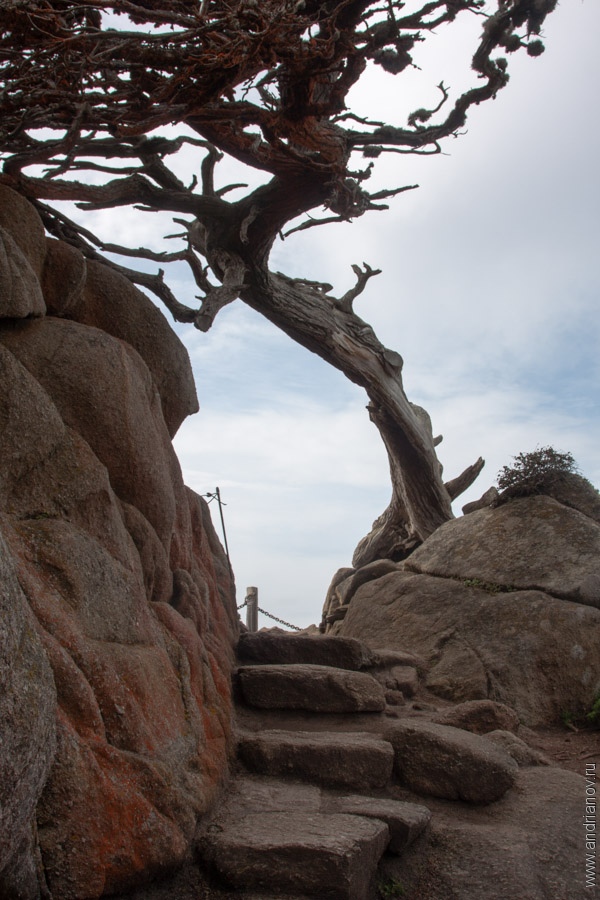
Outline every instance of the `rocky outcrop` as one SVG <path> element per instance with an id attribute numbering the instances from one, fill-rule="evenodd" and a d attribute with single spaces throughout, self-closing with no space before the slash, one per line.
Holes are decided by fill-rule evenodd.
<path id="1" fill-rule="evenodd" d="M 181 423 L 187 416 L 198 411 L 198 405 L 193 377 L 187 355 L 173 329 L 164 329 L 164 317 L 155 305 L 148 302 L 146 297 L 131 284 L 113 271 L 97 262 L 87 261 L 87 275 L 79 301 L 70 315 L 80 322 L 100 329 L 132 346 L 144 360 L 152 375 L 153 382 L 160 396 L 164 419 L 171 437 L 175 434 Z M 160 333 L 160 342 L 155 338 Z"/>
<path id="2" fill-rule="evenodd" d="M 37 213 L 17 194 L 0 186 L 0 596 L 3 606 L 0 630 L 0 895 L 27 900 L 50 894 L 63 900 L 89 900 L 122 890 L 174 867 L 188 855 L 198 819 L 210 809 L 226 774 L 232 744 L 230 675 L 237 624 L 232 577 L 203 500 L 185 487 L 170 439 L 185 416 L 198 408 L 187 354 L 156 307 L 124 278 L 85 258 L 69 245 L 46 237 Z"/>
<path id="3" fill-rule="evenodd" d="M 425 683 L 430 691 L 440 697 L 456 702 L 489 699 L 511 706 L 525 724 L 533 725 L 558 721 L 565 711 L 576 713 L 590 708 L 600 688 L 597 655 L 600 638 L 600 611 L 594 608 L 560 600 L 538 591 L 491 593 L 481 588 L 466 586 L 458 581 L 405 572 L 398 572 L 364 586 L 355 595 L 342 626 L 342 633 L 347 636 L 362 636 L 374 646 L 406 647 L 424 657 L 428 665 Z"/>
<path id="4" fill-rule="evenodd" d="M 328 589 L 323 609 L 323 614 L 320 629 L 323 633 L 336 622 L 343 620 L 347 611 L 349 603 L 360 586 L 396 570 L 399 566 L 390 560 L 384 559 L 374 561 L 358 569 L 346 567 L 339 569 L 334 575 Z"/>
<path id="5" fill-rule="evenodd" d="M 481 735 L 495 731 L 510 732 L 516 731 L 519 725 L 519 719 L 515 711 L 506 705 L 489 700 L 473 700 L 453 706 L 436 715 L 432 720 L 437 724 L 452 726 Z"/>
<path id="6" fill-rule="evenodd" d="M 24 317 L 31 315 L 44 315 L 46 307 L 38 279 L 26 257 L 7 228 L 0 227 L 0 293 L 3 298 L 3 308 L 4 316 Z"/>
<path id="7" fill-rule="evenodd" d="M 521 767 L 525 767 L 541 765 L 551 765 L 550 761 L 545 755 L 531 747 L 524 741 L 511 732 L 502 730 L 495 730 L 486 733 L 486 737 L 500 747 Z"/>
<path id="8" fill-rule="evenodd" d="M 324 620 L 328 633 L 364 639 L 373 647 L 412 651 L 425 659 L 427 670 L 425 685 L 434 695 L 456 703 L 489 700 L 508 705 L 526 725 L 558 722 L 564 714 L 578 715 L 590 709 L 600 690 L 598 651 L 600 644 L 600 526 L 597 520 L 598 494 L 584 479 L 574 476 L 560 484 L 560 498 L 539 495 L 518 498 L 494 507 L 482 508 L 442 526 L 404 561 L 382 576 L 364 581 L 344 606 L 344 618 L 331 616 L 331 595 L 326 599 Z M 357 575 L 348 576 L 336 587 L 337 595 L 346 582 Z M 508 724 L 499 722 L 494 728 L 506 731 Z"/>
<path id="9" fill-rule="evenodd" d="M 600 527 L 594 519 L 549 497 L 543 495 L 516 499 L 497 508 L 480 510 L 445 524 L 411 555 L 404 568 L 426 574 L 495 586 L 499 590 L 540 590 L 553 596 L 593 606 L 600 606 L 600 592 L 591 586 L 600 575 Z"/>

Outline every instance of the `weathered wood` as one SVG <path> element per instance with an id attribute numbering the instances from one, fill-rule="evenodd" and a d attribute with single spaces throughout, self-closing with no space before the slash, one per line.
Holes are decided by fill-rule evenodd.
<path id="1" fill-rule="evenodd" d="M 246 601 L 247 607 L 246 624 L 249 632 L 254 632 L 258 631 L 258 588 L 254 586 L 250 586 L 246 588 Z"/>
<path id="2" fill-rule="evenodd" d="M 472 485 L 480 473 L 486 463 L 481 456 L 475 463 L 468 467 L 458 476 L 445 484 L 445 487 L 452 500 L 456 499 L 459 496 Z"/>
<path id="3" fill-rule="evenodd" d="M 370 326 L 352 311 L 340 308 L 333 298 L 307 285 L 295 283 L 284 276 L 256 270 L 252 274 L 252 286 L 242 292 L 242 299 L 264 315 L 296 341 L 340 370 L 351 380 L 364 388 L 371 402 L 368 407 L 370 416 L 380 433 L 388 454 L 393 493 L 392 502 L 376 526 L 378 539 L 370 541 L 369 552 L 364 548 L 352 565 L 362 565 L 376 558 L 401 558 L 452 516 L 450 496 L 444 486 L 429 419 L 425 411 L 409 402 L 404 392 L 400 364 L 393 365 L 396 359 L 378 339 Z"/>

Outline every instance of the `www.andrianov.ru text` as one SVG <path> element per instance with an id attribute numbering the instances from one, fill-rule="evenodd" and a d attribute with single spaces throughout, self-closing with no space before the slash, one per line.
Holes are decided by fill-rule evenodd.
<path id="1" fill-rule="evenodd" d="M 585 768 L 585 805 L 584 820 L 585 842 L 585 880 L 586 888 L 594 888 L 596 884 L 596 848 L 597 844 L 596 833 L 596 763 L 588 763 Z"/>

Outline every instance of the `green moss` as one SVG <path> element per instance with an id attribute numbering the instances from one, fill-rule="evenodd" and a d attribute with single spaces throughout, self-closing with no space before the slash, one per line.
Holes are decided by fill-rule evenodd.
<path id="1" fill-rule="evenodd" d="M 513 592 L 519 589 L 513 586 L 484 581 L 477 578 L 471 578 L 469 579 L 463 579 L 462 582 L 466 587 L 473 587 L 487 592 L 493 594 Z"/>

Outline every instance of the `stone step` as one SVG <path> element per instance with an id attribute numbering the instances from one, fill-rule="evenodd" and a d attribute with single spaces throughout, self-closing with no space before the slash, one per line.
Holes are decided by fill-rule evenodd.
<path id="1" fill-rule="evenodd" d="M 316 786 L 255 775 L 243 775 L 236 778 L 230 785 L 226 796 L 199 836 L 199 846 L 204 859 L 232 891 L 239 885 L 244 892 L 231 895 L 244 900 L 282 900 L 291 896 L 295 900 L 310 900 L 314 897 L 367 897 L 361 891 L 372 874 L 381 852 L 377 838 L 375 854 L 370 839 L 365 843 L 365 825 L 347 821 L 351 818 L 370 819 L 388 827 L 387 849 L 393 853 L 403 852 L 423 831 L 429 823 L 430 813 L 426 807 L 412 803 L 325 790 Z M 285 859 L 286 876 L 274 878 L 270 864 L 273 857 Z M 303 870 L 307 867 L 320 875 L 315 891 L 315 876 L 308 878 Z M 356 885 L 356 869 L 358 865 L 367 871 Z M 339 858 L 345 854 L 349 857 L 345 863 Z"/>
<path id="2" fill-rule="evenodd" d="M 237 672 L 243 700 L 250 706 L 266 709 L 306 710 L 319 713 L 372 712 L 382 712 L 386 705 L 384 689 L 378 681 L 368 673 L 310 664 L 299 664 L 279 665 L 270 664 L 266 665 L 241 666 Z"/>
<path id="3" fill-rule="evenodd" d="M 355 638 L 270 633 L 266 632 L 243 633 L 238 640 L 237 655 L 240 662 L 248 664 L 303 664 L 326 665 L 341 669 L 358 670 L 371 666 L 374 660 L 373 654 L 366 644 Z"/>
<path id="4" fill-rule="evenodd" d="M 385 787 L 391 778 L 393 766 L 394 754 L 391 744 L 368 733 L 356 732 L 289 732 L 278 730 L 272 730 L 257 734 L 247 734 L 239 737 L 238 756 L 249 770 L 260 774 L 286 777 L 332 787 L 349 787 L 356 791 L 366 791 Z"/>
<path id="5" fill-rule="evenodd" d="M 276 709 L 272 710 L 249 706 L 242 702 L 237 702 L 235 710 L 235 717 L 238 730 L 247 733 L 258 733 L 267 730 L 306 732 L 367 732 L 380 736 L 399 720 L 399 710 L 404 707 L 387 707 L 383 713 L 366 712 L 362 713 L 351 712 L 343 713 L 319 713 L 303 710 Z"/>
<path id="6" fill-rule="evenodd" d="M 397 855 L 402 854 L 425 830 L 431 820 L 431 813 L 428 808 L 420 804 L 384 798 L 350 794 L 333 794 L 324 792 L 320 810 L 332 813 L 343 813 L 362 816 L 383 821 L 388 825 L 390 836 L 388 851 Z"/>
<path id="7" fill-rule="evenodd" d="M 219 830 L 226 830 L 228 821 L 250 813 L 263 812 L 298 812 L 331 814 L 340 813 L 380 819 L 388 825 L 390 836 L 389 851 L 398 855 L 412 844 L 428 825 L 431 817 L 430 810 L 423 805 L 389 798 L 368 796 L 337 790 L 329 790 L 313 785 L 255 775 L 241 775 L 234 779 L 228 790 L 227 796 L 212 820 Z"/>
<path id="8" fill-rule="evenodd" d="M 200 843 L 200 851 L 206 861 L 226 884 L 235 889 L 268 891 L 270 896 L 293 895 L 305 895 L 323 900 L 365 900 L 381 857 L 389 841 L 389 827 L 381 820 L 346 814 L 324 814 L 289 810 L 285 812 L 264 812 L 241 814 L 229 822 L 227 828 L 209 830 Z"/>

